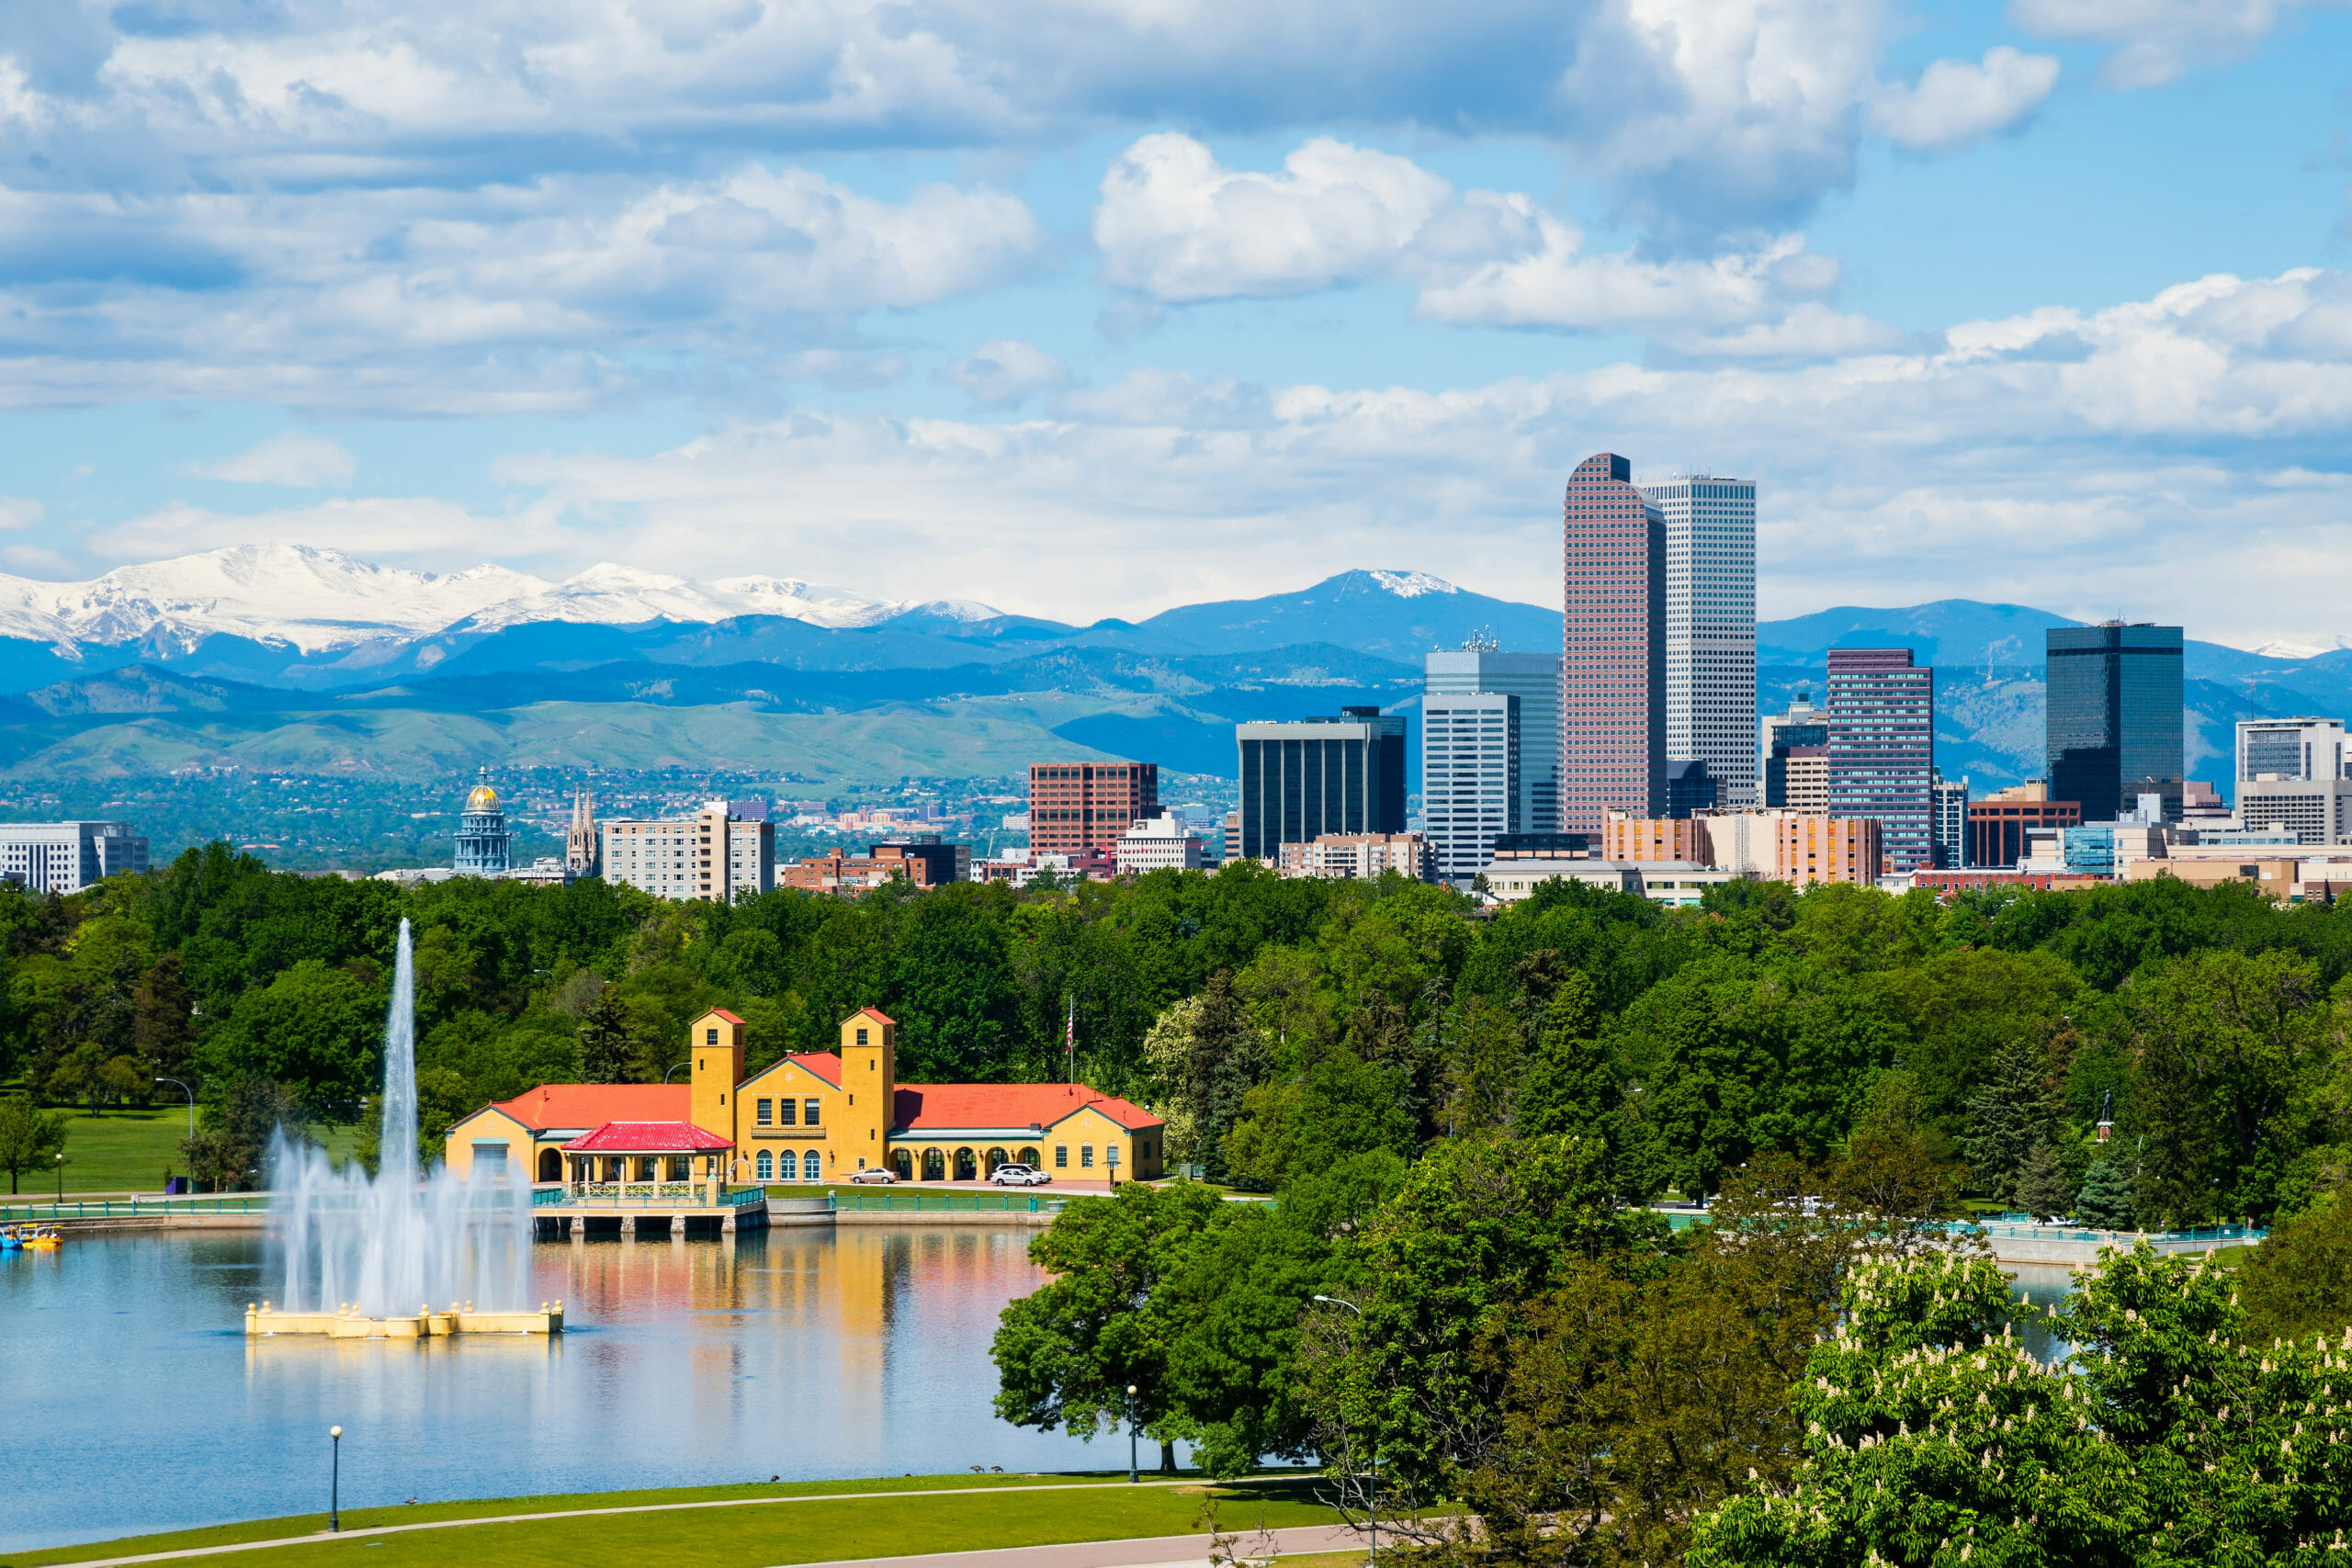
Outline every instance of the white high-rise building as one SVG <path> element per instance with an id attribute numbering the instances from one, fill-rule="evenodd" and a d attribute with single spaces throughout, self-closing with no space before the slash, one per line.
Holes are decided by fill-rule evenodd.
<path id="1" fill-rule="evenodd" d="M 712 800 L 694 818 L 672 819 L 610 819 L 600 822 L 599 859 L 605 881 L 629 885 L 657 897 L 677 900 L 697 898 L 725 903 L 771 891 L 775 886 L 773 823 L 738 818 L 725 800 Z"/>
<path id="2" fill-rule="evenodd" d="M 1664 666 L 1666 750 L 1668 761 L 1703 760 L 1719 786 L 1721 809 L 1740 810 L 1758 806 L 1756 670 L 1756 486 L 1754 481 L 1690 474 L 1637 488 L 1662 514 L 1665 525 L 1665 610 Z"/>
<path id="3" fill-rule="evenodd" d="M 1521 699 L 1513 694 L 1429 694 L 1424 695 L 1422 712 L 1423 757 L 1422 776 L 1423 829 L 1440 880 L 1465 884 L 1487 867 L 1498 835 L 1522 830 L 1521 810 L 1521 738 L 1526 728 Z"/>
<path id="4" fill-rule="evenodd" d="M 1548 652 L 1506 652 L 1476 638 L 1462 649 L 1433 651 L 1425 656 L 1425 697 L 1507 694 L 1518 698 L 1519 784 L 1517 832 L 1559 832 L 1559 755 L 1562 667 L 1559 655 Z"/>
<path id="5" fill-rule="evenodd" d="M 2273 719 L 2242 720 L 2236 723 L 2236 783 L 2241 785 L 2259 780 L 2277 782 L 2319 782 L 2346 777 L 2346 729 L 2343 722 L 2303 716 Z"/>

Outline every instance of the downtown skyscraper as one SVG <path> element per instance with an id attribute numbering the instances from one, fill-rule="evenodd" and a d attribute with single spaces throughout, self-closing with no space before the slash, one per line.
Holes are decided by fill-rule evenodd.
<path id="1" fill-rule="evenodd" d="M 2140 793 L 2161 795 L 2166 821 L 2180 819 L 2184 767 L 2184 647 L 2182 627 L 2112 622 L 2091 626 L 2047 628 L 2046 774 L 2050 798 L 2080 803 L 2084 822 L 2109 820 L 2132 808 Z"/>
<path id="2" fill-rule="evenodd" d="M 1641 487 L 1642 493 L 1662 514 L 1665 542 L 1664 667 L 1666 754 L 1669 761 L 1702 761 L 1717 784 L 1720 808 L 1737 811 L 1758 806 L 1756 673 L 1756 485 L 1753 481 L 1692 473 Z"/>
<path id="3" fill-rule="evenodd" d="M 1601 452 L 1578 464 L 1566 488 L 1563 520 L 1564 637 L 1561 678 L 1560 829 L 1598 835 L 1613 809 L 1647 818 L 1664 808 L 1666 761 L 1666 527 L 1661 512 L 1631 481 L 1631 465 L 1624 457 Z"/>
<path id="4" fill-rule="evenodd" d="M 1934 670 L 1915 664 L 1912 649 L 1831 649 L 1827 654 L 1828 817 L 1835 818 L 1867 818 L 1880 823 L 1883 874 L 1904 874 L 1935 866 L 1933 810 L 1934 750 Z"/>

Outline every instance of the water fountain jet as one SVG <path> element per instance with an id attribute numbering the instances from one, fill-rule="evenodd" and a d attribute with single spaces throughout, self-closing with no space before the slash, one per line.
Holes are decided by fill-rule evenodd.
<path id="1" fill-rule="evenodd" d="M 531 1187 L 479 1159 L 467 1178 L 455 1177 L 442 1165 L 420 1170 L 414 1045 L 414 982 L 410 923 L 401 919 L 385 1039 L 379 1170 L 372 1179 L 355 1161 L 335 1168 L 322 1148 L 274 1136 L 271 1146 L 272 1236 L 283 1264 L 283 1302 L 248 1304 L 245 1331 L 252 1335 L 310 1334 L 342 1338 L 427 1338 L 458 1333 L 560 1333 L 562 1303 L 527 1305 L 533 1232 Z"/>

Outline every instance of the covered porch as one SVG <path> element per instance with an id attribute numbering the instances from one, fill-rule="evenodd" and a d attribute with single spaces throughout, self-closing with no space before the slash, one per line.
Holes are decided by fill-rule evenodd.
<path id="1" fill-rule="evenodd" d="M 655 1201 L 684 1206 L 721 1207 L 731 1141 L 684 1122 L 610 1122 L 563 1145 L 562 1200 Z"/>

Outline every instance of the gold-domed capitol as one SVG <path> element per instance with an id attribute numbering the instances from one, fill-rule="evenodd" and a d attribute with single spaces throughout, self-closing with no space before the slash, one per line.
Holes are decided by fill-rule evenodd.
<path id="1" fill-rule="evenodd" d="M 512 835 L 506 826 L 503 805 L 494 788 L 484 783 L 475 785 L 467 797 L 455 841 L 454 872 L 461 875 L 498 875 L 508 871 L 511 862 Z"/>

